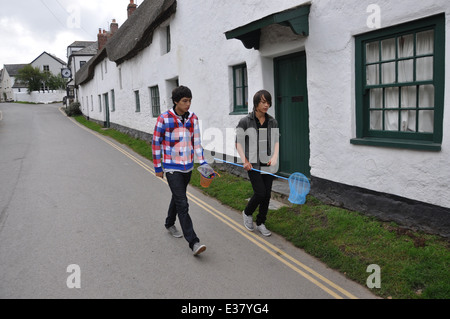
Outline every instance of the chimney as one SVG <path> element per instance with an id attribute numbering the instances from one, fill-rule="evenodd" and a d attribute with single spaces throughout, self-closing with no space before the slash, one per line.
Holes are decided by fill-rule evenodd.
<path id="1" fill-rule="evenodd" d="M 104 29 L 102 33 L 102 29 L 100 27 L 98 35 L 98 49 L 99 51 L 103 49 L 106 44 L 108 39 L 107 34 L 105 30 Z"/>
<path id="2" fill-rule="evenodd" d="M 128 18 L 133 14 L 137 7 L 137 6 L 134 2 L 134 0 L 130 0 L 130 3 L 127 8 L 128 14 Z"/>
<path id="3" fill-rule="evenodd" d="M 113 19 L 111 24 L 110 27 L 110 34 L 111 32 L 110 36 L 114 35 L 118 30 L 119 28 L 118 22 L 117 24 L 116 19 Z"/>

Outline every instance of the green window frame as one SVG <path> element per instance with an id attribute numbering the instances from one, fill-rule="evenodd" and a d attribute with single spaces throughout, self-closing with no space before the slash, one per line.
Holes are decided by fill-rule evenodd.
<path id="1" fill-rule="evenodd" d="M 158 86 L 154 86 L 150 88 L 151 101 L 152 109 L 152 114 L 154 118 L 156 118 L 161 114 L 160 105 L 160 97 L 159 88 Z"/>
<path id="2" fill-rule="evenodd" d="M 443 135 L 443 127 L 445 76 L 445 15 L 439 15 L 364 34 L 355 38 L 356 50 L 356 118 L 357 137 L 351 140 L 351 144 L 393 147 L 434 151 L 440 151 Z"/>
<path id="3" fill-rule="evenodd" d="M 140 102 L 140 95 L 139 90 L 134 91 L 135 94 L 135 97 L 136 111 L 134 112 L 139 113 L 141 111 Z"/>
<path id="4" fill-rule="evenodd" d="M 233 110 L 231 114 L 246 114 L 248 111 L 248 77 L 247 68 L 246 64 L 242 64 L 233 67 L 233 87 L 234 103 Z"/>
<path id="5" fill-rule="evenodd" d="M 113 90 L 115 89 L 111 90 L 111 112 L 115 112 L 115 90 Z"/>
<path id="6" fill-rule="evenodd" d="M 166 53 L 169 53 L 171 50 L 171 33 L 170 26 L 171 25 L 167 26 L 166 31 Z"/>

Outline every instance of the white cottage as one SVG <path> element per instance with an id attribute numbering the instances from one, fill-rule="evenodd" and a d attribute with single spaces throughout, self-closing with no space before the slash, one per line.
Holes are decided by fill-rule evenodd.
<path id="1" fill-rule="evenodd" d="M 313 194 L 325 201 L 409 226 L 450 236 L 450 150 L 449 73 L 444 70 L 448 60 L 450 37 L 450 8 L 447 0 L 421 1 L 402 0 L 398 1 L 342 0 L 338 1 L 316 0 L 309 1 L 293 0 L 274 1 L 249 0 L 244 2 L 185 0 L 145 0 L 109 41 L 104 49 L 77 73 L 78 94 L 85 115 L 108 126 L 135 132 L 139 136 L 151 136 L 158 115 L 172 106 L 170 98 L 172 89 L 180 84 L 190 87 L 194 95 L 192 108 L 202 121 L 204 146 L 209 150 L 235 158 L 234 129 L 238 121 L 252 109 L 252 96 L 257 90 L 266 89 L 273 93 L 275 103 L 270 113 L 279 120 L 282 137 L 281 145 L 280 174 L 287 175 L 299 171 L 311 177 Z"/>
<path id="2" fill-rule="evenodd" d="M 65 68 L 67 64 L 67 63 L 55 56 L 46 52 L 43 52 L 43 53 L 30 63 L 32 67 L 38 68 L 43 72 L 49 72 L 54 75 L 58 75 L 61 73 L 61 69 Z"/>

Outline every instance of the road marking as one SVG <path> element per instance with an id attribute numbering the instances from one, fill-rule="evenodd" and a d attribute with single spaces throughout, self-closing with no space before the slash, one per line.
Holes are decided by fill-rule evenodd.
<path id="1" fill-rule="evenodd" d="M 343 288 L 326 278 L 288 254 L 261 237 L 252 232 L 248 232 L 242 225 L 231 218 L 192 194 L 188 192 L 187 197 L 201 208 L 212 215 L 250 241 L 300 275 L 311 282 L 324 291 L 336 299 L 344 299 L 343 295 L 351 299 L 359 299 Z M 114 148 L 129 158 L 148 172 L 156 177 L 153 167 L 149 166 L 141 160 L 100 134 L 84 126 L 73 119 L 69 118 L 76 125 L 100 139 Z M 167 181 L 160 178 L 156 178 L 167 185 Z"/>

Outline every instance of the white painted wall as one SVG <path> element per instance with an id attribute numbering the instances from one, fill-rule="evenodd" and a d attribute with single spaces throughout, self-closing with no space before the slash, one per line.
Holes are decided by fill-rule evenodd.
<path id="1" fill-rule="evenodd" d="M 7 100 L 13 99 L 13 91 L 12 86 L 14 83 L 14 78 L 10 78 L 6 68 L 2 70 L 3 74 L 2 81 L 0 85 L 0 101 L 5 102 Z M 5 99 L 4 92 L 6 95 L 6 100 Z"/>
<path id="2" fill-rule="evenodd" d="M 310 17 L 310 35 L 306 38 L 296 36 L 277 27 L 264 28 L 260 50 L 246 50 L 239 40 L 226 40 L 224 33 L 228 31 L 264 17 L 309 2 L 296 0 L 271 1 L 267 0 L 248 0 L 244 2 L 179 0 L 176 14 L 170 20 L 172 39 L 172 52 L 162 55 L 162 48 L 165 30 L 161 28 L 155 32 L 152 44 L 132 60 L 125 62 L 118 67 L 107 59 L 103 63 L 96 66 L 94 79 L 80 87 L 79 100 L 84 100 L 83 109 L 84 113 L 94 119 L 105 121 L 105 114 L 99 112 L 98 95 L 115 90 L 116 111 L 111 113 L 111 122 L 152 134 L 157 119 L 152 117 L 149 86 L 159 85 L 162 113 L 172 106 L 170 99 L 172 86 L 167 81 L 178 77 L 180 84 L 191 88 L 194 96 L 192 109 L 202 121 L 204 146 L 235 156 L 233 131 L 241 116 L 231 115 L 233 101 L 231 67 L 243 63 L 247 64 L 249 80 L 250 111 L 252 107 L 251 98 L 255 92 L 264 88 L 274 93 L 273 58 L 305 50 L 307 55 L 312 175 L 320 178 L 413 199 L 445 207 L 450 207 L 449 185 L 450 177 L 450 130 L 449 95 L 450 75 L 447 71 L 444 128 L 444 139 L 440 153 L 352 145 L 349 140 L 356 137 L 355 110 L 355 53 L 354 36 L 369 31 L 367 20 L 370 14 L 366 11 L 372 0 L 343 0 L 339 1 L 313 0 Z M 376 2 L 381 10 L 381 27 L 386 27 L 445 12 L 447 17 L 446 44 L 447 62 L 450 54 L 450 11 L 447 0 L 412 1 L 408 0 L 391 1 L 381 0 Z M 134 90 L 141 90 L 141 113 L 135 113 Z M 91 97 L 93 95 L 94 107 L 92 112 Z M 119 71 L 123 80 L 120 88 Z M 104 68 L 106 62 L 108 70 L 106 75 Z"/>
<path id="3" fill-rule="evenodd" d="M 27 102 L 45 104 L 56 102 L 61 102 L 66 94 L 66 91 L 62 90 L 54 90 L 43 92 L 39 92 L 35 91 L 30 93 L 31 94 L 27 93 L 27 89 L 23 89 L 23 92 L 14 92 L 14 101 Z"/>

